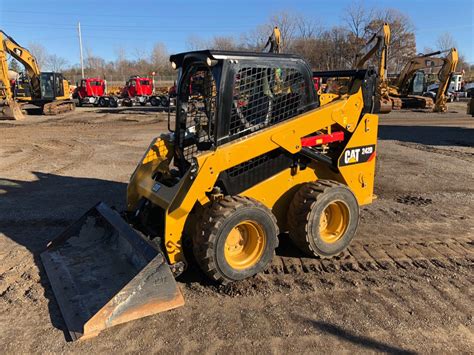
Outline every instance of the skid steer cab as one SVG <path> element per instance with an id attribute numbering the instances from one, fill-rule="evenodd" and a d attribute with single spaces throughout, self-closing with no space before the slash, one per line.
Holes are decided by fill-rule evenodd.
<path id="1" fill-rule="evenodd" d="M 178 71 L 177 106 L 174 128 L 153 140 L 133 173 L 128 186 L 126 220 L 101 202 L 54 241 L 42 255 L 46 270 L 67 325 L 75 338 L 94 336 L 104 328 L 182 305 L 183 299 L 174 278 L 195 263 L 185 257 L 184 246 L 191 245 L 196 263 L 209 278 L 222 284 L 251 277 L 265 269 L 274 255 L 280 233 L 287 232 L 296 246 L 310 256 L 327 258 L 340 254 L 349 244 L 356 232 L 359 218 L 359 206 L 372 203 L 378 120 L 374 111 L 376 74 L 367 70 L 344 71 L 340 76 L 350 76 L 351 80 L 347 93 L 330 103 L 320 107 L 310 68 L 302 58 L 294 55 L 211 51 L 196 51 L 171 56 L 171 65 Z"/>

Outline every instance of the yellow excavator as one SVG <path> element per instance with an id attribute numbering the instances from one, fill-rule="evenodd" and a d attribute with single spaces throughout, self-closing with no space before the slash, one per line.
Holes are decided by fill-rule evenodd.
<path id="1" fill-rule="evenodd" d="M 389 86 L 389 96 L 393 103 L 393 109 L 410 108 L 432 109 L 437 112 L 445 112 L 447 109 L 446 100 L 447 102 L 447 92 L 452 75 L 455 72 L 458 61 L 458 54 L 457 49 L 453 48 L 449 50 L 430 53 L 417 56 L 411 59 L 402 70 L 397 79 L 395 84 Z M 421 90 L 414 90 L 414 85 L 416 82 L 417 78 L 421 77 L 423 82 L 424 75 L 423 71 L 428 69 L 438 70 L 438 76 L 440 83 L 434 101 L 431 97 L 421 96 L 424 86 L 422 82 Z M 438 56 L 442 54 L 447 54 L 443 57 Z"/>
<path id="2" fill-rule="evenodd" d="M 351 78 L 347 93 L 322 107 L 314 86 L 311 68 L 300 56 L 288 54 L 203 50 L 170 56 L 171 66 L 179 72 L 177 87 L 177 107 L 174 120 L 168 119 L 169 131 L 153 139 L 131 176 L 127 190 L 126 211 L 119 213 L 101 201 L 53 240 L 40 255 L 63 317 L 73 339 L 87 339 L 112 326 L 181 306 L 185 302 L 175 279 L 189 267 L 198 267 L 214 282 L 225 284 L 245 279 L 265 270 L 272 261 L 281 233 L 288 232 L 292 242 L 309 257 L 331 258 L 343 252 L 356 234 L 359 218 L 359 206 L 372 203 L 377 145 L 378 116 L 373 113 L 376 105 L 377 73 L 371 69 L 343 71 L 338 75 Z M 191 255 L 185 252 L 185 245 L 189 245 Z"/>
<path id="3" fill-rule="evenodd" d="M 41 72 L 38 64 L 34 56 L 25 48 L 20 45 L 12 38 L 4 32 L 0 30 L 0 103 L 2 110 L 3 118 L 18 119 L 24 119 L 23 110 L 41 110 L 42 114 L 53 115 L 74 110 L 75 106 L 74 101 L 70 99 L 69 86 L 68 82 L 63 77 L 61 73 L 49 72 Z M 29 95 L 25 95 L 20 97 L 15 97 L 15 81 L 9 77 L 7 54 L 11 55 L 15 59 L 25 67 Z"/>
<path id="4" fill-rule="evenodd" d="M 374 33 L 367 42 L 362 50 L 357 54 L 356 59 L 355 70 L 362 70 L 369 65 L 373 66 L 377 73 L 377 89 L 376 93 L 377 101 L 375 112 L 380 113 L 390 113 L 392 108 L 392 103 L 389 96 L 389 90 L 387 74 L 387 62 L 389 53 L 390 39 L 391 34 L 389 24 L 384 23 L 378 32 Z M 334 92 L 320 93 L 320 99 L 321 105 L 327 104 L 340 97 L 341 93 L 336 89 Z M 320 72 L 313 72 L 314 77 L 323 78 L 327 78 L 343 80 L 347 82 L 347 79 L 333 76 L 338 71 L 322 71 Z"/>

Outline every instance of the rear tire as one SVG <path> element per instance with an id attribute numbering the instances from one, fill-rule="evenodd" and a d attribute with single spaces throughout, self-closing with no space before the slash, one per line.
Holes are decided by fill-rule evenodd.
<path id="1" fill-rule="evenodd" d="M 339 254 L 347 248 L 356 233 L 359 219 L 359 206 L 355 197 L 348 187 L 335 181 L 321 180 L 317 182 L 305 183 L 296 193 L 290 205 L 288 217 L 288 222 L 290 237 L 296 246 L 303 252 L 311 256 L 331 257 Z"/>
<path id="2" fill-rule="evenodd" d="M 107 100 L 103 97 L 100 97 L 98 101 L 98 105 L 101 107 L 105 107 L 108 106 Z"/>
<path id="3" fill-rule="evenodd" d="M 160 98 L 161 106 L 165 107 L 165 108 L 169 106 L 169 101 L 167 97 L 165 96 L 161 96 Z"/>
<path id="4" fill-rule="evenodd" d="M 113 108 L 119 107 L 118 106 L 118 102 L 115 98 L 111 98 L 109 101 L 109 106 Z"/>
<path id="5" fill-rule="evenodd" d="M 154 97 L 154 96 L 150 98 L 150 104 L 153 106 L 159 106 L 160 102 L 157 97 Z"/>
<path id="6" fill-rule="evenodd" d="M 201 219 L 197 224 L 197 232 L 193 239 L 193 253 L 200 267 L 207 276 L 214 280 L 224 284 L 250 277 L 264 270 L 273 257 L 274 251 L 278 244 L 277 236 L 279 232 L 276 219 L 269 209 L 257 201 L 249 198 L 238 196 L 229 196 L 214 202 L 204 211 Z"/>

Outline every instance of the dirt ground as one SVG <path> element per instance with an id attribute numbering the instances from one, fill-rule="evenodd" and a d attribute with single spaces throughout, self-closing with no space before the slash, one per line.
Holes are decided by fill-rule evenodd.
<path id="1" fill-rule="evenodd" d="M 47 242 L 99 200 L 123 209 L 127 181 L 151 139 L 166 129 L 166 115 L 147 108 L 102 110 L 82 108 L 64 117 L 30 117 L 21 122 L 0 121 L 0 349 L 1 353 L 50 352 L 161 352 L 256 353 L 371 351 L 398 352 L 472 352 L 474 348 L 473 314 L 474 206 L 474 118 L 465 115 L 465 103 L 451 104 L 448 114 L 402 111 L 382 116 L 379 130 L 378 167 L 375 192 L 379 198 L 371 205 L 363 207 L 360 229 L 348 252 L 340 258 L 328 261 L 304 258 L 291 245 L 284 234 L 274 261 L 267 271 L 249 280 L 227 286 L 218 286 L 208 282 L 199 271 L 189 271 L 179 281 L 187 302 L 184 307 L 112 328 L 92 340 L 67 343 L 64 333 L 66 329 L 38 256 Z"/>

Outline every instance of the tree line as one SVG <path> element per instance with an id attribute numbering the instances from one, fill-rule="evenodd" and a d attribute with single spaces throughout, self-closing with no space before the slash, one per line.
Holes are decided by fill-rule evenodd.
<path id="1" fill-rule="evenodd" d="M 388 73 L 398 73 L 410 58 L 416 55 L 416 45 L 415 26 L 407 15 L 395 9 L 381 9 L 375 10 L 364 6 L 363 2 L 355 2 L 346 8 L 341 17 L 341 24 L 328 29 L 319 21 L 301 14 L 286 12 L 274 13 L 265 23 L 248 32 L 233 36 L 215 36 L 209 40 L 196 36 L 189 36 L 186 42 L 187 50 L 213 49 L 228 50 L 262 51 L 274 27 L 278 26 L 281 32 L 282 42 L 282 52 L 298 54 L 305 58 L 314 70 L 335 70 L 348 69 L 354 66 L 357 54 L 372 34 L 378 31 L 386 21 L 391 27 L 391 41 L 388 65 Z M 97 76 L 110 80 L 124 80 L 132 75 L 149 75 L 153 72 L 157 72 L 157 77 L 173 78 L 175 74 L 169 63 L 169 53 L 164 43 L 156 43 L 150 51 L 139 48 L 129 51 L 122 47 L 115 50 L 115 60 L 109 61 L 97 55 L 90 49 L 86 49 L 84 66 L 87 78 Z M 43 46 L 33 43 L 28 47 L 36 57 L 43 70 L 62 71 L 69 80 L 77 80 L 81 75 L 80 65 L 68 65 L 67 61 L 56 55 L 50 55 Z M 444 33 L 438 40 L 434 49 L 443 50 L 455 46 L 455 41 L 449 33 Z M 469 66 L 461 57 L 458 70 L 470 70 Z M 424 48 L 424 52 L 434 50 L 431 48 Z"/>

